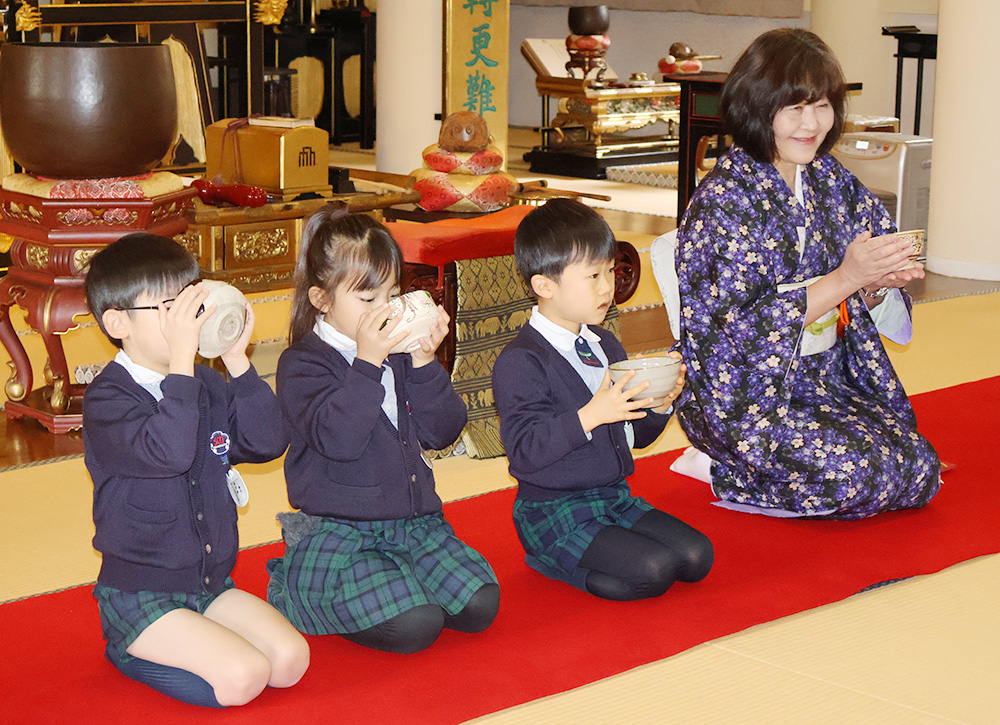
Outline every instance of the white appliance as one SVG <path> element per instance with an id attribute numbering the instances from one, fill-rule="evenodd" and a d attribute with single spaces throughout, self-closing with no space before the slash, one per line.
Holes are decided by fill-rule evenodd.
<path id="1" fill-rule="evenodd" d="M 932 138 L 886 132 L 860 132 L 844 134 L 831 151 L 834 156 L 882 201 L 900 231 L 927 228 L 929 208 Z"/>

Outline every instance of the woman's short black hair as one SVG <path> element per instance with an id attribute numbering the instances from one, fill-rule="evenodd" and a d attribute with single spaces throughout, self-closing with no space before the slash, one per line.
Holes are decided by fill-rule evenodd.
<path id="1" fill-rule="evenodd" d="M 106 310 L 132 307 L 142 293 L 171 296 L 200 277 L 198 263 L 194 256 L 173 239 L 149 233 L 141 232 L 123 236 L 94 255 L 89 263 L 85 280 L 85 290 L 88 307 L 100 328 L 117 347 L 121 348 L 121 341 L 108 335 L 103 322 L 103 315 Z"/>
<path id="2" fill-rule="evenodd" d="M 834 111 L 834 124 L 817 151 L 817 155 L 827 154 L 843 132 L 846 113 L 846 86 L 841 68 L 831 49 L 814 33 L 800 28 L 785 28 L 769 31 L 759 36 L 744 52 L 736 62 L 723 88 L 720 106 L 720 111 L 726 130 L 737 144 L 756 160 L 767 164 L 775 161 L 777 153 L 773 129 L 774 116 L 783 108 L 801 103 L 814 103 L 826 97 Z"/>
<path id="3" fill-rule="evenodd" d="M 616 242 L 609 226 L 597 212 L 576 200 L 567 198 L 554 198 L 529 212 L 520 223 L 515 233 L 515 257 L 519 271 L 530 290 L 532 276 L 539 274 L 557 281 L 567 266 L 579 261 L 611 260 L 616 256 Z"/>

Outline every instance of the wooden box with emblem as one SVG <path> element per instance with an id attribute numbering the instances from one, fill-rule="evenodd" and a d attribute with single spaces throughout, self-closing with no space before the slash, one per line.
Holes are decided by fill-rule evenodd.
<path id="1" fill-rule="evenodd" d="M 290 201 L 303 194 L 314 194 L 325 197 L 331 196 L 332 190 L 329 181 L 329 134 L 308 121 L 279 118 L 253 118 L 248 119 L 225 119 L 206 127 L 206 179 L 213 180 L 220 178 L 223 184 L 245 184 L 262 188 L 272 201 Z"/>

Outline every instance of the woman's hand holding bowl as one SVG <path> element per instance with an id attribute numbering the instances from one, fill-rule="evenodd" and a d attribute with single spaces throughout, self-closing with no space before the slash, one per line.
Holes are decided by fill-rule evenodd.
<path id="1" fill-rule="evenodd" d="M 912 247 L 910 241 L 898 239 L 895 233 L 874 237 L 867 231 L 860 234 L 847 247 L 843 261 L 838 269 L 843 278 L 847 280 L 855 291 L 865 288 L 894 287 L 902 287 L 913 279 L 924 277 L 923 264 L 917 263 L 907 269 L 900 269 L 909 263 Z"/>

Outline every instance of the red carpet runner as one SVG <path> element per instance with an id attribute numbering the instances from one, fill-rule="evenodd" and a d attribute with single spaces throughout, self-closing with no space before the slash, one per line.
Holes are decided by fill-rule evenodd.
<path id="1" fill-rule="evenodd" d="M 944 460 L 956 464 L 936 498 L 924 510 L 889 514 L 857 523 L 787 521 L 730 512 L 711 506 L 709 488 L 666 470 L 676 452 L 642 460 L 632 481 L 635 492 L 709 534 L 716 548 L 716 564 L 710 575 L 698 585 L 679 584 L 660 599 L 631 603 L 608 603 L 542 577 L 526 567 L 509 518 L 514 491 L 499 492 L 446 506 L 446 514 L 460 535 L 493 564 L 502 586 L 501 611 L 493 628 L 477 636 L 446 631 L 432 649 L 412 656 L 395 656 L 369 651 L 332 637 L 312 639 L 312 666 L 301 683 L 288 691 L 266 691 L 250 705 L 225 711 L 209 711 L 182 705 L 123 678 L 104 659 L 96 606 L 88 586 L 0 606 L 0 632 L 4 664 L 0 695 L 4 723 L 240 723 L 453 723 L 597 680 L 756 624 L 845 598 L 878 581 L 935 572 L 960 561 L 1000 550 L 1000 528 L 997 523 L 995 452 L 1000 404 L 1000 377 L 915 396 L 920 426 Z M 266 585 L 264 560 L 279 553 L 280 544 L 243 551 L 234 577 L 239 586 L 261 595 Z"/>

